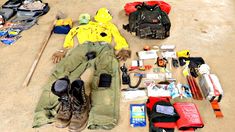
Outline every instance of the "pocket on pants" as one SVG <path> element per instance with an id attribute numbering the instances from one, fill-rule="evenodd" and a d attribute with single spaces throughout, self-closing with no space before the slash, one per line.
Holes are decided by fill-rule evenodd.
<path id="1" fill-rule="evenodd" d="M 106 72 L 103 72 L 99 74 L 95 74 L 92 81 L 92 89 L 97 90 L 101 90 L 110 89 L 112 82 L 112 78 L 114 77 L 110 74 Z"/>

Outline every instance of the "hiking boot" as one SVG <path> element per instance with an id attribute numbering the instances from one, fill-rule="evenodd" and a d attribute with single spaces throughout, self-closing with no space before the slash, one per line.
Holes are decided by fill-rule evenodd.
<path id="1" fill-rule="evenodd" d="M 90 100 L 88 96 L 86 94 L 85 96 L 84 82 L 81 80 L 75 80 L 71 85 L 71 95 L 72 107 L 73 113 L 72 111 L 72 116 L 69 127 L 69 131 L 74 132 L 78 132 L 82 131 L 86 127 L 89 114 L 90 108 Z"/>
<path id="2" fill-rule="evenodd" d="M 64 128 L 68 126 L 70 122 L 70 120 L 72 116 L 72 110 L 70 98 L 68 93 L 69 89 L 70 82 L 69 82 L 68 78 L 62 78 L 53 83 L 51 90 L 53 94 L 57 95 L 60 98 L 58 99 L 60 103 L 59 109 L 55 118 L 56 119 L 55 126 L 59 128 Z"/>

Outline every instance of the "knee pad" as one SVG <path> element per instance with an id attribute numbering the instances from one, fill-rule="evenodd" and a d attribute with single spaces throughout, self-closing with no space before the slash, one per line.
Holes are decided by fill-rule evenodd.
<path id="1" fill-rule="evenodd" d="M 87 52 L 85 56 L 87 57 L 87 60 L 91 60 L 95 58 L 96 56 L 96 52 L 94 51 L 90 51 L 92 52 Z"/>
<path id="2" fill-rule="evenodd" d="M 62 78 L 55 81 L 52 85 L 51 89 L 52 93 L 60 97 L 61 96 L 65 94 L 67 94 L 67 92 L 69 88 L 70 82 L 68 78 L 66 77 L 64 78 Z"/>
<path id="3" fill-rule="evenodd" d="M 111 86 L 112 76 L 110 74 L 102 73 L 100 76 L 99 83 L 98 87 L 110 87 Z"/>

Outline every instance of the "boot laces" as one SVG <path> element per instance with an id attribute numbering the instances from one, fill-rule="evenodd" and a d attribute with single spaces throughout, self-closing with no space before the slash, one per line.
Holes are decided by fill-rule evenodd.
<path id="1" fill-rule="evenodd" d="M 70 113 L 71 108 L 70 107 L 70 103 L 68 99 L 68 97 L 63 97 L 58 100 L 61 102 L 61 112 L 64 114 L 68 113 L 69 111 Z"/>
<path id="2" fill-rule="evenodd" d="M 76 119 L 81 119 L 84 117 L 81 116 L 85 109 L 85 104 L 83 104 L 79 101 L 74 101 L 73 104 L 73 114 Z"/>
<path id="3" fill-rule="evenodd" d="M 74 97 L 72 98 L 73 106 L 73 114 L 76 119 L 82 119 L 83 118 L 82 114 L 84 111 L 86 107 L 87 102 L 85 92 L 85 90 L 83 86 L 81 90 L 82 96 L 82 102 L 78 100 Z"/>
<path id="4" fill-rule="evenodd" d="M 84 112 L 85 108 L 85 106 L 80 106 L 80 108 L 73 111 L 73 115 L 74 115 L 76 119 L 82 119 L 83 118 L 82 113 Z"/>

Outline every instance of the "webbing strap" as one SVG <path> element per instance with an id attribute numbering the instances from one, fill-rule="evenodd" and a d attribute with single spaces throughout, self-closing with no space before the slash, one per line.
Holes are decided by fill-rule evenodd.
<path id="1" fill-rule="evenodd" d="M 216 118 L 223 118 L 223 115 L 219 106 L 219 105 L 218 101 L 217 101 L 213 100 L 215 101 L 210 102 L 216 116 Z"/>
<path id="2" fill-rule="evenodd" d="M 220 94 L 215 85 L 210 75 L 208 75 L 211 82 L 213 86 L 215 96 L 219 96 Z"/>

